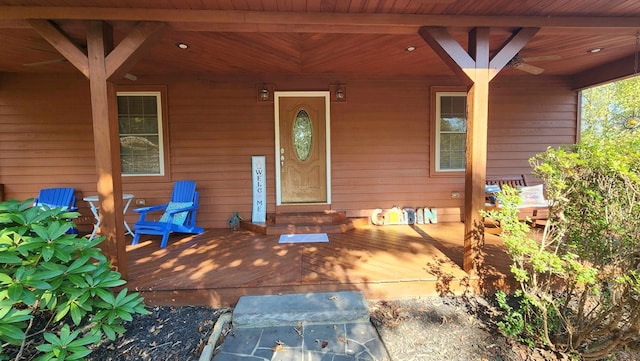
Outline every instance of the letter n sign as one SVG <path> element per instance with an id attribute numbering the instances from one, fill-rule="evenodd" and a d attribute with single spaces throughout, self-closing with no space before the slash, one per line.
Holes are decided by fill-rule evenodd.
<path id="1" fill-rule="evenodd" d="M 252 223 L 266 223 L 266 171 L 265 156 L 252 156 L 252 173 L 253 195 Z"/>

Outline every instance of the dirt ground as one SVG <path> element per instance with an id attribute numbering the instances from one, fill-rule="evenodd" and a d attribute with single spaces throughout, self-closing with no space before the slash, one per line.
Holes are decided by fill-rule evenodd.
<path id="1" fill-rule="evenodd" d="M 569 360 L 565 355 L 558 355 L 546 350 L 531 350 L 504 337 L 495 328 L 490 320 L 494 309 L 481 297 L 464 298 L 460 297 L 428 297 L 418 299 L 370 302 L 371 319 L 394 361 L 439 361 L 443 360 L 514 361 L 536 361 Z M 94 351 L 89 360 L 95 361 L 110 360 L 117 361 L 150 360 L 198 360 L 204 346 L 219 315 L 229 310 L 223 310 L 198 307 L 158 307 L 152 309 L 152 315 L 136 317 L 127 327 L 127 333 L 117 341 L 106 343 Z"/>
<path id="2" fill-rule="evenodd" d="M 466 361 L 470 360 L 487 361 L 543 361 L 570 360 L 567 356 L 554 353 L 547 350 L 533 350 L 507 339 L 496 330 L 490 317 L 495 315 L 495 309 L 481 297 L 427 297 L 418 299 L 369 302 L 372 321 L 394 361 L 433 361 L 437 360 Z M 114 342 L 108 341 L 102 344 L 88 357 L 88 361 L 145 361 L 168 360 L 185 361 L 198 360 L 219 316 L 231 309 L 217 309 L 202 307 L 150 307 L 151 314 L 142 316 L 136 315 L 133 321 L 126 324 L 127 332 Z M 621 361 L 638 360 L 640 354 L 620 353 L 609 360 Z"/>

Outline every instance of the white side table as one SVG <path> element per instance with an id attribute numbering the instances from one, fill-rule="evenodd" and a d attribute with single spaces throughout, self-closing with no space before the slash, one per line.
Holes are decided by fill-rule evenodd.
<path id="1" fill-rule="evenodd" d="M 98 204 L 99 198 L 96 194 L 92 196 L 88 196 L 83 198 L 83 200 L 89 203 L 91 211 L 96 219 L 96 223 L 92 232 L 89 238 L 90 240 L 94 238 L 96 233 L 100 226 L 101 222 L 98 211 L 99 209 Z M 125 201 L 123 209 L 123 215 L 125 215 L 134 197 L 134 194 L 123 194 L 123 200 Z M 128 224 L 125 219 L 124 224 L 126 230 L 125 234 L 135 235 Z"/>

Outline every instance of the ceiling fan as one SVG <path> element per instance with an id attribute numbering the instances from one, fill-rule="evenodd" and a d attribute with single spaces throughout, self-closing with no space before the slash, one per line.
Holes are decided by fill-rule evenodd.
<path id="1" fill-rule="evenodd" d="M 42 61 L 23 64 L 23 66 L 30 67 L 34 67 L 45 66 L 50 64 L 54 64 L 68 62 L 68 60 L 64 58 L 60 58 L 56 59 Z M 133 81 L 137 80 L 137 76 L 134 75 L 129 73 L 124 74 L 124 78 L 129 79 L 127 80 Z"/>
<path id="2" fill-rule="evenodd" d="M 24 63 L 23 66 L 28 67 L 37 67 L 55 64 L 68 62 L 67 58 L 62 57 L 58 57 L 61 55 L 55 51 L 51 51 L 38 48 L 29 48 L 29 50 L 35 50 L 42 54 L 44 58 L 52 58 L 49 60 L 40 61 L 28 63 Z M 80 48 L 86 55 L 86 46 L 80 46 Z"/>
<path id="3" fill-rule="evenodd" d="M 520 57 L 518 53 L 511 60 L 508 64 L 508 66 L 536 75 L 541 74 L 544 70 L 543 68 L 533 65 L 529 64 L 529 62 L 548 61 L 553 60 L 557 60 L 561 58 L 559 55 L 552 55 L 529 57 Z"/>
<path id="4" fill-rule="evenodd" d="M 69 60 L 62 58 L 58 58 L 60 59 L 55 59 L 42 61 L 36 62 L 22 64 L 25 66 L 28 67 L 34 67 L 43 66 L 47 65 L 52 64 L 67 62 Z"/>

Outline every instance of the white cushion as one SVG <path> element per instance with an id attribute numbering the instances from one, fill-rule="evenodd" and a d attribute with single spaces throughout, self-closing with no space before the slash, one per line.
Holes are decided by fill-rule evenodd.
<path id="1" fill-rule="evenodd" d="M 535 186 L 522 187 L 520 190 L 521 205 L 520 203 L 519 208 L 534 207 L 544 207 L 549 206 L 549 201 L 545 199 L 543 190 L 543 186 L 544 185 L 540 184 Z"/>

